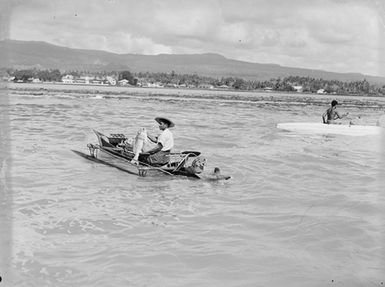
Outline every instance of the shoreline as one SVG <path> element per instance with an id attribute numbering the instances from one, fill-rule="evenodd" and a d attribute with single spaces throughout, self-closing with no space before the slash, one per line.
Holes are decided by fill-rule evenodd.
<path id="1" fill-rule="evenodd" d="M 58 83 L 6 83 L 6 87 L 9 92 L 15 91 L 30 92 L 26 94 L 39 96 L 40 95 L 47 95 L 60 92 L 66 93 L 81 94 L 97 95 L 101 94 L 109 96 L 156 96 L 161 97 L 170 96 L 174 97 L 210 99 L 214 98 L 228 100 L 265 101 L 280 101 L 284 100 L 288 102 L 293 101 L 305 102 L 314 104 L 317 103 L 330 103 L 331 100 L 336 99 L 342 102 L 350 101 L 369 102 L 373 104 L 378 104 L 385 105 L 385 97 L 375 96 L 361 96 L 349 95 L 327 94 L 320 94 L 291 92 L 268 91 L 256 90 L 252 91 L 236 90 L 200 89 L 178 88 L 154 88 L 126 86 L 112 86 L 90 85 L 73 85 Z"/>

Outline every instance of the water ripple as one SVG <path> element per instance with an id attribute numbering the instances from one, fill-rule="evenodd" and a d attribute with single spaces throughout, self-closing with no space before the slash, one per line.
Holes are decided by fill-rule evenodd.
<path id="1" fill-rule="evenodd" d="M 345 286 L 378 286 L 383 279 L 381 249 L 383 235 L 383 208 L 379 200 L 382 190 L 377 182 L 381 147 L 377 138 L 354 138 L 339 136 L 304 136 L 281 131 L 276 128 L 276 123 L 291 121 L 318 121 L 326 101 L 313 99 L 288 99 L 283 96 L 261 95 L 210 95 L 193 93 L 187 99 L 178 95 L 105 94 L 63 93 L 44 95 L 12 95 L 9 111 L 12 140 L 12 176 L 14 199 L 14 246 L 15 286 L 188 286 L 325 286 L 334 280 Z M 72 153 L 71 148 L 87 152 L 86 144 L 96 141 L 92 128 L 107 133 L 125 133 L 132 136 L 140 125 L 154 133 L 159 131 L 153 118 L 157 115 L 169 116 L 175 123 L 176 150 L 200 150 L 208 159 L 208 170 L 218 166 L 224 174 L 231 174 L 232 180 L 224 182 L 209 182 L 180 178 L 170 178 L 164 175 L 142 178 L 85 160 Z M 359 113 L 367 124 L 373 124 L 383 112 L 383 106 L 350 99 L 343 108 L 352 113 Z"/>

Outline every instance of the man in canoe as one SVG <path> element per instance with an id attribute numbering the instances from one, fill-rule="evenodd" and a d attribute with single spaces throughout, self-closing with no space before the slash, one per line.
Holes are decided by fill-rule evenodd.
<path id="1" fill-rule="evenodd" d="M 325 124 L 342 124 L 339 122 L 334 122 L 338 119 L 341 119 L 347 116 L 348 116 L 349 113 L 343 114 L 345 115 L 340 115 L 337 109 L 338 102 L 336 100 L 332 100 L 331 105 L 332 106 L 328 108 L 322 116 L 324 125 Z"/>
<path id="2" fill-rule="evenodd" d="M 159 129 L 163 132 L 158 136 L 154 136 L 146 134 L 148 139 L 157 145 L 149 150 L 142 150 L 149 155 L 140 160 L 152 165 L 157 166 L 165 164 L 169 161 L 169 156 L 170 152 L 174 145 L 174 141 L 172 132 L 168 129 L 175 126 L 173 122 L 166 118 L 159 117 L 155 118 L 159 125 Z M 142 136 L 144 132 L 142 132 L 136 137 L 134 146 L 143 146 L 143 142 Z M 135 156 L 132 162 L 137 164 L 138 162 L 139 149 L 134 147 Z"/>

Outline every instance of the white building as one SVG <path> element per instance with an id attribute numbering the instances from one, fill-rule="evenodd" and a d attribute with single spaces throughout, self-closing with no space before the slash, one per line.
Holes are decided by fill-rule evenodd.
<path id="1" fill-rule="evenodd" d="M 71 75 L 66 75 L 62 77 L 62 82 L 66 84 L 73 84 L 74 82 L 74 77 Z"/>
<path id="2" fill-rule="evenodd" d="M 79 78 L 84 81 L 85 84 L 90 84 L 90 81 L 95 79 L 92 77 L 87 76 L 83 76 Z"/>
<path id="3" fill-rule="evenodd" d="M 119 85 L 123 86 L 128 85 L 129 81 L 125 79 L 123 79 L 118 82 L 119 84 Z"/>
<path id="4" fill-rule="evenodd" d="M 303 92 L 303 86 L 298 86 L 300 85 L 296 86 L 292 86 L 293 89 L 297 92 Z"/>
<path id="5" fill-rule="evenodd" d="M 157 82 L 155 83 L 147 83 L 144 85 L 143 86 L 151 88 L 163 88 L 163 85 L 161 83 Z"/>
<path id="6" fill-rule="evenodd" d="M 91 84 L 96 85 L 103 85 L 103 80 L 97 79 L 93 79 L 92 81 L 91 79 Z"/>
<path id="7" fill-rule="evenodd" d="M 198 88 L 205 89 L 214 89 L 214 86 L 210 84 L 202 83 L 204 84 L 200 84 L 198 87 Z"/>

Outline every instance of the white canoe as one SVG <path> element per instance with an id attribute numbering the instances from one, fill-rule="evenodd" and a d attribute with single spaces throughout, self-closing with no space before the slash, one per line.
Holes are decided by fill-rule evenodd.
<path id="1" fill-rule="evenodd" d="M 314 134 L 335 134 L 351 136 L 359 136 L 376 135 L 380 135 L 384 128 L 377 126 L 350 125 L 343 125 L 316 123 L 311 123 L 297 122 L 295 123 L 278 123 L 277 128 L 285 130 L 299 133 Z"/>

